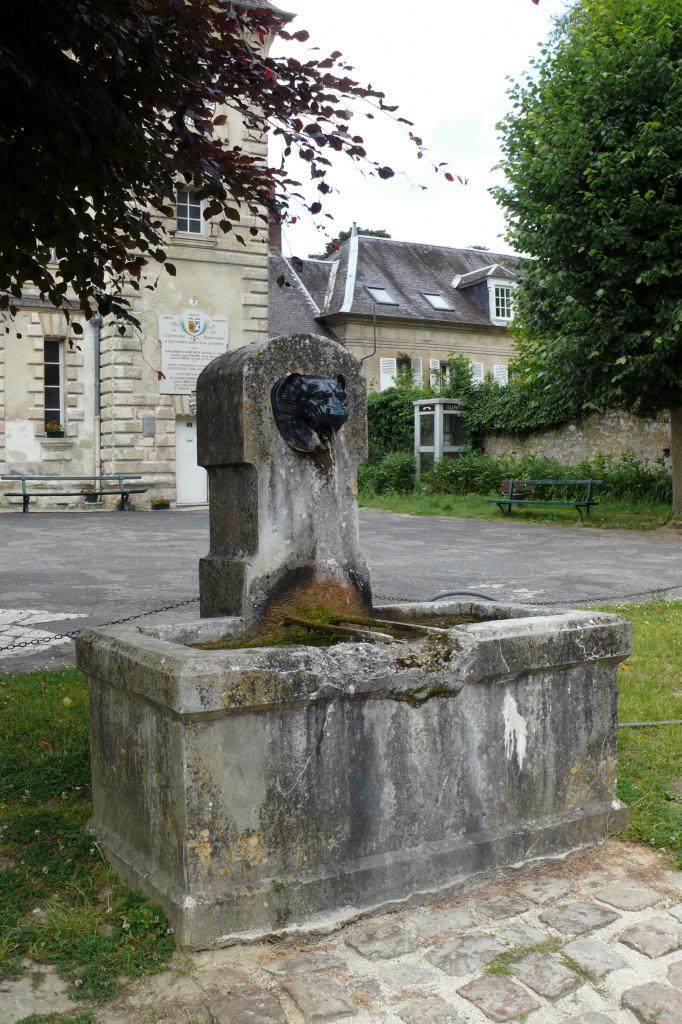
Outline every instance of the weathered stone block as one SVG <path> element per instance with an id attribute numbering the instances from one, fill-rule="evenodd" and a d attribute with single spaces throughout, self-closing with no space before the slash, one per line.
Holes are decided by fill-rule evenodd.
<path id="1" fill-rule="evenodd" d="M 493 938 L 483 935 L 471 935 L 451 940 L 440 946 L 436 946 L 425 955 L 425 959 L 435 967 L 447 974 L 455 977 L 467 974 L 485 967 L 504 951 L 504 947 Z"/>
<path id="2" fill-rule="evenodd" d="M 424 996 L 409 1001 L 396 1008 L 396 1013 L 405 1024 L 463 1024 L 461 1017 L 457 1014 L 453 1006 L 437 996 Z"/>
<path id="3" fill-rule="evenodd" d="M 414 950 L 419 943 L 404 929 L 399 922 L 390 921 L 362 927 L 352 934 L 346 937 L 346 943 L 358 952 L 372 960 L 396 958 Z"/>
<path id="4" fill-rule="evenodd" d="M 615 617 L 585 612 L 544 615 L 508 606 L 454 602 L 376 609 L 380 617 L 425 614 L 496 618 L 454 627 L 437 649 L 424 642 L 200 650 L 187 645 L 241 635 L 245 624 L 239 619 L 209 619 L 166 626 L 124 626 L 82 633 L 77 640 L 79 664 L 90 678 L 92 714 L 93 829 L 106 853 L 125 878 L 163 903 L 180 943 L 199 947 L 224 944 L 239 936 L 265 935 L 303 928 L 323 931 L 362 912 L 461 890 L 475 876 L 481 879 L 529 857 L 550 857 L 599 839 L 622 812 L 615 800 L 616 662 L 630 651 L 627 627 Z M 595 905 L 596 922 L 568 922 L 569 933 L 616 918 L 606 907 Z M 237 542 L 250 544 L 247 523 Z M 569 769 L 578 760 L 584 769 L 577 777 Z"/>
<path id="5" fill-rule="evenodd" d="M 459 994 L 470 1001 L 494 1022 L 504 1022 L 515 1020 L 523 1014 L 528 1014 L 541 1005 L 528 993 L 510 978 L 499 975 L 491 975 L 476 980 L 458 990 Z"/>
<path id="6" fill-rule="evenodd" d="M 528 902 L 516 896 L 496 896 L 477 902 L 477 909 L 487 917 L 493 920 L 499 920 L 518 915 L 523 913 L 529 909 Z"/>
<path id="7" fill-rule="evenodd" d="M 578 901 L 572 903 L 551 908 L 540 915 L 540 920 L 554 928 L 562 934 L 580 934 L 609 924 L 618 919 L 618 915 L 612 911 L 597 904 Z"/>
<path id="8" fill-rule="evenodd" d="M 495 930 L 495 937 L 500 941 L 511 948 L 530 947 L 542 944 L 548 940 L 548 934 L 524 922 L 516 922 Z"/>
<path id="9" fill-rule="evenodd" d="M 343 987 L 335 980 L 321 976 L 314 979 L 303 977 L 285 983 L 284 987 L 302 1013 L 306 1024 L 328 1024 L 354 1016 L 358 1013 L 359 1007 L 346 993 Z"/>
<path id="10" fill-rule="evenodd" d="M 608 946 L 594 938 L 588 937 L 571 942 L 562 948 L 562 953 L 592 975 L 598 978 L 604 977 L 607 973 L 627 967 L 627 963 L 621 955 L 612 947 Z"/>
<path id="11" fill-rule="evenodd" d="M 648 957 L 656 958 L 682 948 L 682 927 L 666 917 L 660 917 L 633 925 L 620 935 L 620 941 Z"/>
<path id="12" fill-rule="evenodd" d="M 682 1019 L 682 994 L 666 985 L 658 983 L 649 983 L 630 989 L 623 993 L 621 1006 L 632 1011 L 636 1018 L 644 1024 L 679 1024 Z"/>
<path id="13" fill-rule="evenodd" d="M 537 952 L 529 954 L 521 960 L 510 965 L 510 973 L 526 984 L 532 990 L 546 998 L 554 1001 L 575 990 L 583 984 L 583 979 L 551 956 Z"/>
<path id="14" fill-rule="evenodd" d="M 519 891 L 530 900 L 534 903 L 542 905 L 552 903 L 556 900 L 560 899 L 569 893 L 571 889 L 569 884 L 559 879 L 549 878 L 549 879 L 525 883 L 519 886 Z"/>
<path id="15" fill-rule="evenodd" d="M 475 917 L 471 911 L 461 908 L 445 908 L 437 910 L 432 910 L 415 918 L 412 923 L 417 933 L 427 939 L 446 931 L 463 929 L 470 927 L 475 924 Z"/>
<path id="16" fill-rule="evenodd" d="M 655 905 L 661 902 L 662 896 L 647 886 L 630 885 L 617 882 L 595 893 L 596 898 L 616 908 L 628 911 L 639 911 Z"/>
<path id="17" fill-rule="evenodd" d="M 359 547 L 356 494 L 356 465 L 366 457 L 366 387 L 357 361 L 341 344 L 313 335 L 301 334 L 245 346 L 211 362 L 197 381 L 197 459 L 209 473 L 211 550 L 200 564 L 201 616 L 239 615 L 258 622 L 275 608 L 320 605 L 357 614 L 370 608 L 369 574 Z M 292 373 L 331 380 L 344 379 L 349 421 L 309 453 L 292 449 L 280 432 L 272 411 L 272 387 Z M 308 400 L 315 415 L 325 406 L 322 398 L 316 407 L 314 393 Z M 299 423 L 294 410 L 286 415 L 289 421 Z"/>

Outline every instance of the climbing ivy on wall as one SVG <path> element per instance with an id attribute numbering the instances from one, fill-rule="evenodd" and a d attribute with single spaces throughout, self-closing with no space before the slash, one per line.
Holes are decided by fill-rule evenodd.
<path id="1" fill-rule="evenodd" d="M 583 412 L 579 405 L 567 396 L 557 395 L 535 380 L 512 377 L 508 385 L 500 385 L 489 375 L 479 386 L 473 383 L 470 363 L 463 355 L 450 356 L 450 378 L 440 394 L 462 400 L 466 403 L 465 422 L 475 446 L 481 443 L 485 435 L 498 433 L 529 434 L 579 420 Z M 413 450 L 413 402 L 420 398 L 432 397 L 434 393 L 431 389 L 418 389 L 400 384 L 381 393 L 370 393 L 368 404 L 369 443 L 370 461 L 377 461 L 390 452 Z"/>

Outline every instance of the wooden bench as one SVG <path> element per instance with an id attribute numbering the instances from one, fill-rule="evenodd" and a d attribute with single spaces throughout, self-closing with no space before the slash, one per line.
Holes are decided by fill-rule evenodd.
<path id="1" fill-rule="evenodd" d="M 513 505 L 546 505 L 573 507 L 578 511 L 581 521 L 583 508 L 589 516 L 590 508 L 600 503 L 593 498 L 593 490 L 595 486 L 599 485 L 603 482 L 597 479 L 579 480 L 544 479 L 509 479 L 502 485 L 506 492 L 506 497 L 486 499 L 495 503 L 503 514 L 511 516 Z M 529 494 L 534 494 L 534 488 L 540 486 L 547 486 L 580 489 L 574 499 L 542 498 L 530 497 Z"/>
<path id="2" fill-rule="evenodd" d="M 22 497 L 22 512 L 26 514 L 29 510 L 30 499 L 34 497 L 71 496 L 82 496 L 86 493 L 100 496 L 107 495 L 118 495 L 120 500 L 118 506 L 121 512 L 129 509 L 129 495 L 146 493 L 147 487 L 131 486 L 127 481 L 142 480 L 141 475 L 127 475 L 123 474 L 91 476 L 36 476 L 24 474 L 14 474 L 1 477 L 1 479 L 21 482 L 21 491 L 4 492 L 5 496 Z M 42 484 L 64 484 L 78 481 L 82 486 L 78 490 L 67 488 L 40 489 L 36 486 L 27 486 L 27 482 L 33 485 Z M 116 481 L 117 486 L 113 487 L 112 481 Z"/>

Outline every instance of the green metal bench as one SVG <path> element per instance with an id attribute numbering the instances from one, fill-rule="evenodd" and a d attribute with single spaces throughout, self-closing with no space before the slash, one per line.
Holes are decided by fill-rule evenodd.
<path id="1" fill-rule="evenodd" d="M 486 499 L 496 504 L 504 515 L 511 516 L 513 505 L 548 505 L 570 507 L 576 508 L 582 521 L 583 508 L 589 516 L 590 508 L 600 503 L 593 497 L 594 487 L 600 485 L 603 481 L 598 479 L 578 480 L 544 479 L 509 479 L 503 483 L 506 490 L 506 497 Z M 527 496 L 520 496 L 518 492 L 523 492 L 541 485 L 567 488 L 572 487 L 581 489 L 574 499 L 540 498 L 532 498 Z M 513 492 L 516 487 L 518 496 Z"/>
<path id="2" fill-rule="evenodd" d="M 0 479 L 21 482 L 21 491 L 4 492 L 5 496 L 22 498 L 22 512 L 26 514 L 29 510 L 30 498 L 35 497 L 70 496 L 80 496 L 84 494 L 83 488 L 87 485 L 87 492 L 98 496 L 109 495 L 118 495 L 120 499 L 118 507 L 120 511 L 128 511 L 130 494 L 144 494 L 148 488 L 131 486 L 128 481 L 141 480 L 143 476 L 125 474 L 86 476 L 51 476 L 19 474 L 4 475 Z M 67 489 L 43 489 L 26 486 L 28 482 L 35 483 L 52 483 L 78 482 L 83 485 L 79 490 Z M 118 487 L 108 486 L 110 481 L 116 481 Z"/>

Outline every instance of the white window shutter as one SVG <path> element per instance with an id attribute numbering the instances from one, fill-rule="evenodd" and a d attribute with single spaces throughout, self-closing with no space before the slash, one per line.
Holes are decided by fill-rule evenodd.
<path id="1" fill-rule="evenodd" d="M 422 358 L 410 358 L 411 369 L 411 373 L 414 386 L 420 388 L 423 386 L 423 381 Z"/>
<path id="2" fill-rule="evenodd" d="M 475 386 L 479 386 L 484 381 L 484 367 L 482 363 L 476 362 L 471 362 L 472 381 Z"/>
<path id="3" fill-rule="evenodd" d="M 379 391 L 381 392 L 391 387 L 395 386 L 397 374 L 397 359 L 393 357 L 381 357 L 379 361 L 380 365 L 379 384 Z"/>
<path id="4" fill-rule="evenodd" d="M 440 361 L 437 359 L 430 359 L 429 362 L 430 373 L 429 377 L 430 383 L 430 387 L 435 390 L 439 388 L 441 383 L 440 368 Z"/>
<path id="5" fill-rule="evenodd" d="M 494 379 L 501 385 L 508 385 L 508 368 L 506 364 L 494 364 L 492 370 Z"/>

